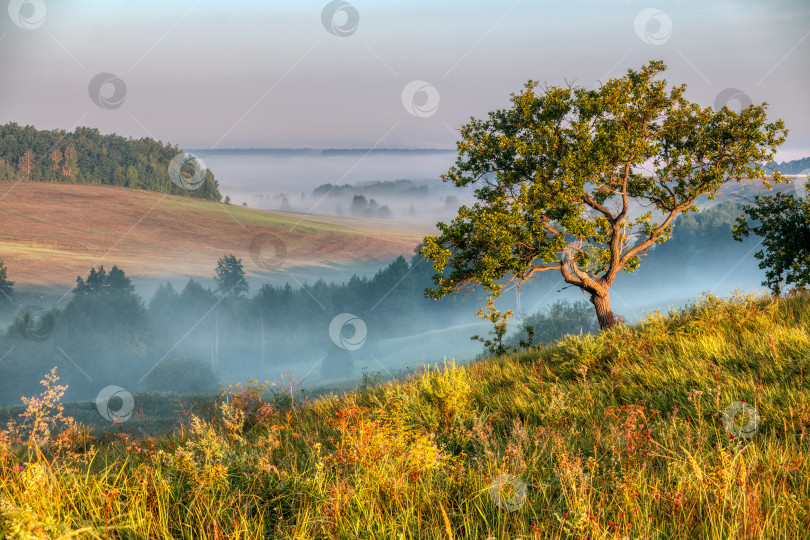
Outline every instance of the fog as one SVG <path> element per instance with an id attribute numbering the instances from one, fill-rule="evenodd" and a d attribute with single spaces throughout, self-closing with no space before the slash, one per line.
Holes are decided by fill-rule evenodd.
<path id="1" fill-rule="evenodd" d="M 405 375 L 425 364 L 441 363 L 445 357 L 467 362 L 483 354 L 482 344 L 469 338 L 475 334 L 486 337 L 492 327 L 473 315 L 486 299 L 483 290 L 462 298 L 452 297 L 437 301 L 423 298 L 423 288 L 431 285 L 432 268 L 428 262 L 408 256 L 381 269 L 356 268 L 352 279 L 318 281 L 316 275 L 288 280 L 289 287 L 252 281 L 248 293 L 237 299 L 216 294 L 214 278 L 187 282 L 176 280 L 169 286 L 135 280 L 132 294 L 66 295 L 61 291 L 18 299 L 18 303 L 43 307 L 26 326 L 19 322 L 26 309 L 3 313 L 0 320 L 7 329 L 0 341 L 3 357 L 0 363 L 0 404 L 17 404 L 21 395 L 35 394 L 42 374 L 55 364 L 68 388 L 67 400 L 93 400 L 100 389 L 113 384 L 135 394 L 148 391 L 187 393 L 216 392 L 220 384 L 243 383 L 249 379 L 298 381 L 305 393 L 324 388 L 354 387 L 364 374 L 383 379 Z M 651 251 L 635 274 L 621 273 L 610 293 L 613 310 L 631 324 L 653 311 L 681 308 L 707 292 L 726 297 L 738 289 L 759 292 L 764 275 L 753 256 L 759 244 L 753 239 L 741 244 L 731 239 L 725 224 L 702 230 L 710 240 L 695 243 L 677 229 L 671 241 Z M 546 272 L 517 289 L 506 292 L 496 305 L 501 311 L 514 310 L 509 332 L 516 332 L 525 316 L 544 311 L 557 301 L 588 301 L 588 297 L 576 288 L 565 286 L 557 272 Z M 590 304 L 585 304 L 590 317 L 594 316 Z M 273 281 L 284 282 L 284 272 Z M 47 311 L 61 298 L 56 310 Z"/>
<path id="2" fill-rule="evenodd" d="M 480 357 L 485 349 L 472 336 L 488 337 L 492 327 L 474 315 L 487 298 L 484 291 L 437 301 L 424 298 L 424 288 L 431 286 L 432 265 L 408 252 L 382 269 L 379 264 L 337 265 L 274 269 L 247 279 L 247 293 L 231 297 L 218 292 L 212 267 L 209 278 L 161 280 L 132 277 L 100 283 L 90 293 L 66 293 L 65 289 L 19 295 L 15 309 L 0 313 L 0 323 L 6 330 L 0 338 L 0 406 L 18 404 L 21 396 L 36 394 L 41 376 L 55 364 L 68 387 L 67 400 L 94 400 L 100 389 L 113 386 L 132 392 L 212 393 L 222 386 L 251 379 L 297 381 L 305 392 L 355 387 L 364 375 L 377 379 L 390 379 L 451 358 L 464 362 Z M 459 205 L 473 202 L 472 188 L 459 189 L 438 179 L 455 160 L 455 152 L 351 151 L 199 151 L 195 152 L 215 174 L 225 195 L 254 207 L 324 215 L 351 214 L 352 198 L 360 193 L 391 210 L 392 218 L 428 227 L 454 216 Z M 672 240 L 650 251 L 634 274 L 622 273 L 610 290 L 613 312 L 634 324 L 651 312 L 680 308 L 707 292 L 725 297 L 736 290 L 759 291 L 764 274 L 753 255 L 759 246 L 754 238 L 742 243 L 732 241 L 729 226 L 740 210 L 715 207 L 711 218 L 678 217 Z M 514 312 L 509 333 L 517 332 L 526 316 L 548 311 L 556 301 L 586 302 L 578 308 L 595 320 L 587 295 L 563 282 L 558 272 L 547 272 L 504 294 L 496 307 Z M 562 321 L 564 330 L 576 333 L 582 328 Z M 700 205 L 708 210 L 717 203 L 704 199 Z M 405 192 L 390 192 L 391 186 L 407 186 Z M 324 184 L 333 184 L 333 188 L 312 192 Z M 105 266 L 107 273 L 116 262 L 110 259 Z M 682 220 L 692 225 L 679 230 Z"/>
<path id="3" fill-rule="evenodd" d="M 313 189 L 326 184 L 337 186 L 351 185 L 356 187 L 352 194 L 365 194 L 363 186 L 371 183 L 407 180 L 418 186 L 426 186 L 430 191 L 423 196 L 365 195 L 367 199 L 374 199 L 378 206 L 389 206 L 393 219 L 414 220 L 435 225 L 436 220 L 452 218 L 458 206 L 472 201 L 472 189 L 461 190 L 449 183 L 441 182 L 440 175 L 446 172 L 456 159 L 456 151 L 323 150 L 308 149 L 292 150 L 199 150 L 191 150 L 216 174 L 223 196 L 230 196 L 232 203 L 265 209 L 329 215 L 350 215 L 352 196 L 326 192 L 313 196 Z M 448 203 L 447 196 L 457 199 Z"/>

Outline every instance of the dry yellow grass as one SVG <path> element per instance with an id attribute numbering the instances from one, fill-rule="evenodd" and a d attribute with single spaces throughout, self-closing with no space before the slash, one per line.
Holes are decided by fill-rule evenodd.
<path id="1" fill-rule="evenodd" d="M 275 234 L 286 243 L 287 252 L 282 269 L 332 264 L 345 265 L 385 262 L 399 255 L 410 255 L 429 229 L 407 222 L 343 218 L 260 210 L 171 195 L 116 187 L 25 182 L 0 182 L 0 254 L 13 280 L 23 286 L 47 286 L 71 284 L 93 266 L 117 264 L 133 277 L 210 276 L 219 257 L 231 253 L 242 259 L 248 274 L 259 275 L 267 272 L 251 260 L 249 247 L 256 234 L 267 232 Z"/>

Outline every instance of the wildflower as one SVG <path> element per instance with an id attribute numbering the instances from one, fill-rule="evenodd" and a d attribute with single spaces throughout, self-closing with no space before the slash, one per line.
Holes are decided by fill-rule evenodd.
<path id="1" fill-rule="evenodd" d="M 566 513 L 568 512 L 564 513 L 563 518 L 564 516 L 564 519 L 568 517 L 568 513 Z"/>

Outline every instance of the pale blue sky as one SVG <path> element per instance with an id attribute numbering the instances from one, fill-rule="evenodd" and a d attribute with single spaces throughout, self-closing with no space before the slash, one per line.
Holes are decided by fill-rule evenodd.
<path id="1" fill-rule="evenodd" d="M 330 34 L 321 22 L 325 2 L 147 0 L 39 1 L 46 7 L 44 18 L 37 18 L 34 4 L 22 5 L 22 20 L 33 29 L 21 29 L 6 11 L 0 11 L 0 57 L 4 75 L 0 80 L 0 121 L 68 129 L 78 124 L 135 137 L 148 135 L 186 147 L 455 147 L 454 129 L 470 118 L 507 105 L 509 96 L 529 78 L 560 85 L 571 79 L 587 87 L 654 59 L 664 59 L 669 67 L 667 81 L 688 84 L 690 98 L 708 107 L 725 88 L 738 88 L 754 102 L 769 101 L 771 117 L 782 117 L 792 131 L 780 159 L 810 156 L 810 102 L 807 98 L 810 57 L 810 4 L 805 0 L 714 1 L 696 0 L 666 1 L 609 0 L 515 1 L 350 2 L 360 18 L 355 32 L 343 38 Z M 122 105 L 104 109 L 92 101 L 87 90 L 91 79 L 102 71 L 117 75 L 127 86 Z M 414 79 L 434 85 L 440 101 L 422 116 L 410 114 L 403 105 L 401 91 Z M 660 17 L 650 20 L 639 36 L 634 25 L 641 11 L 652 8 L 662 11 L 672 30 L 661 36 Z M 347 20 L 338 12 L 335 20 L 339 27 Z M 417 94 L 417 109 L 427 96 Z"/>

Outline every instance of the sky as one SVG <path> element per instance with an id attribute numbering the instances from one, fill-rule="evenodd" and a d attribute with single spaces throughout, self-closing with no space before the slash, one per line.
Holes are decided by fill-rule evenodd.
<path id="1" fill-rule="evenodd" d="M 777 157 L 779 161 L 810 156 L 810 84 L 810 3 L 805 0 L 710 0 L 650 1 L 624 0 L 508 1 L 243 1 L 215 2 L 204 0 L 10 0 L 7 12 L 0 11 L 0 121 L 70 130 L 81 125 L 136 138 L 147 136 L 187 148 L 454 148 L 459 126 L 509 104 L 509 97 L 531 79 L 557 86 L 573 82 L 588 88 L 659 58 L 669 66 L 664 78 L 672 84 L 688 84 L 687 98 L 705 106 L 769 102 L 769 119 L 782 118 L 791 132 Z"/>

